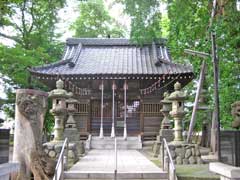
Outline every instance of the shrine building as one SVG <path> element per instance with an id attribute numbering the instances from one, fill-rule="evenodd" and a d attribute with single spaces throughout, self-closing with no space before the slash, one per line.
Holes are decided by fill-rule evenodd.
<path id="1" fill-rule="evenodd" d="M 55 88 L 56 81 L 60 78 L 64 81 L 64 88 L 74 94 L 74 98 L 80 102 L 76 105 L 77 111 L 74 116 L 79 131 L 83 139 L 89 135 L 112 136 L 123 136 L 124 138 L 131 136 L 142 135 L 144 140 L 150 139 L 154 140 L 159 131 L 162 118 L 161 110 L 161 101 L 163 97 L 163 93 L 167 91 L 172 92 L 174 83 L 179 82 L 184 86 L 190 82 L 194 76 L 192 67 L 188 65 L 177 64 L 173 62 L 168 48 L 167 48 L 165 39 L 161 39 L 157 41 L 140 46 L 130 42 L 128 39 L 118 39 L 110 38 L 106 39 L 100 38 L 69 38 L 66 42 L 65 50 L 61 59 L 54 63 L 32 68 L 30 70 L 31 75 L 52 89 Z"/>

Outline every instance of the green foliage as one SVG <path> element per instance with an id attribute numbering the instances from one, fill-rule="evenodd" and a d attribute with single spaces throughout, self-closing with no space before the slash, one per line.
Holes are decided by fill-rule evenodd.
<path id="1" fill-rule="evenodd" d="M 212 6 L 212 1 L 193 1 L 184 0 L 180 1 L 168 1 L 168 14 L 170 21 L 169 44 L 171 48 L 172 55 L 174 59 L 180 62 L 190 62 L 193 64 L 196 75 L 198 75 L 201 62 L 199 58 L 194 57 L 190 57 L 183 52 L 184 49 L 192 49 L 209 53 L 211 53 L 211 43 L 209 34 L 211 30 L 215 30 L 217 39 L 217 47 L 219 59 L 219 63 L 220 77 L 219 82 L 220 104 L 220 111 L 221 125 L 226 128 L 230 127 L 232 119 L 231 114 L 231 104 L 235 101 L 240 99 L 240 88 L 239 78 L 240 66 L 239 62 L 240 52 L 240 29 L 239 25 L 240 17 L 240 13 L 236 11 L 235 1 L 218 1 L 217 13 L 214 18 L 213 27 L 209 30 L 209 22 Z M 211 58 L 206 61 L 208 65 L 207 76 L 207 82 L 206 82 L 208 89 L 209 102 L 213 110 L 213 68 Z M 197 120 L 200 122 L 201 117 Z M 189 91 L 191 91 L 191 87 L 189 87 Z"/>
<path id="2" fill-rule="evenodd" d="M 162 16 L 159 8 L 160 4 L 160 1 L 156 0 L 139 0 L 135 1 L 131 0 L 118 0 L 118 2 L 124 3 L 125 7 L 125 12 L 130 16 L 131 20 L 131 29 L 130 36 L 133 41 L 139 43 L 137 44 L 142 44 L 145 42 L 151 42 L 156 39 L 159 39 L 161 36 L 161 16 Z"/>
<path id="3" fill-rule="evenodd" d="M 1 44 L 0 45 L 0 77 L 5 83 L 5 91 L 8 97 L 4 106 L 2 107 L 10 117 L 14 117 L 14 108 L 15 96 L 14 89 L 19 88 L 45 88 L 38 82 L 32 81 L 29 75 L 28 68 L 35 66 L 49 63 L 55 61 L 60 57 L 62 49 L 62 44 L 56 41 L 57 35 L 54 31 L 56 22 L 58 21 L 57 16 L 58 10 L 64 6 L 65 0 L 53 0 L 49 1 L 41 0 L 9 0 L 7 1 L 3 1 L 0 6 L 1 10 L 0 27 L 2 30 L 0 31 L 0 36 L 6 38 L 15 42 L 15 46 L 11 47 Z M 14 33 L 12 36 L 4 31 L 1 31 L 5 29 L 14 29 Z M 47 126 L 52 126 L 50 121 L 45 121 L 45 125 L 49 131 L 51 129 Z"/>
<path id="4" fill-rule="evenodd" d="M 124 33 L 123 28 L 118 25 L 116 21 L 110 16 L 103 3 L 103 0 L 91 0 L 87 1 L 84 1 L 80 2 L 79 10 L 80 14 L 76 21 L 72 24 L 71 29 L 75 30 L 75 36 L 78 37 L 105 37 L 109 36 L 114 37 L 123 37 Z"/>
<path id="5" fill-rule="evenodd" d="M 221 125 L 226 128 L 230 126 L 232 120 L 231 113 L 231 104 L 235 101 L 240 99 L 240 84 L 239 80 L 240 76 L 240 27 L 238 22 L 240 22 L 240 13 L 236 9 L 235 1 L 218 0 L 216 13 L 214 17 L 213 25 L 210 29 L 209 25 L 213 2 L 204 0 L 197 1 L 181 0 L 182 1 L 175 0 L 159 1 L 151 0 L 147 1 L 143 0 L 134 1 L 130 0 L 117 0 L 125 5 L 125 11 L 131 18 L 131 39 L 140 44 L 147 41 L 151 42 L 153 40 L 162 36 L 168 36 L 168 44 L 170 47 L 172 56 L 174 60 L 180 63 L 192 63 L 197 79 L 200 72 L 201 63 L 202 59 L 190 56 L 184 53 L 184 49 L 190 49 L 204 52 L 211 53 L 211 44 L 210 33 L 213 29 L 216 33 L 217 41 L 216 39 L 219 60 L 220 74 L 219 84 L 220 102 L 220 111 Z M 214 103 L 213 92 L 214 88 L 213 83 L 213 66 L 212 61 L 209 57 L 207 60 L 207 74 L 204 86 L 206 87 L 209 106 L 213 109 Z M 190 101 L 193 103 L 196 89 L 191 82 L 186 89 L 191 96 Z M 161 16 L 160 10 L 160 2 L 165 2 L 167 5 L 168 17 L 165 15 Z M 198 113 L 197 127 L 201 128 L 201 122 L 207 119 L 200 113 Z M 209 119 L 212 118 L 208 114 Z M 191 119 L 189 115 L 187 119 Z"/>
<path id="6" fill-rule="evenodd" d="M 57 21 L 57 13 L 59 9 L 63 7 L 65 0 L 54 0 L 50 1 L 40 0 L 12 0 L 10 1 L 5 1 L 0 7 L 6 10 L 2 12 L 2 17 L 0 23 L 2 27 L 7 28 L 11 28 L 15 30 L 17 35 L 11 36 L 2 32 L 1 31 L 0 36 L 8 38 L 13 40 L 17 43 L 23 47 L 27 49 L 32 49 L 40 47 L 38 46 L 44 47 L 48 47 L 57 35 L 54 32 L 54 26 Z"/>
<path id="7" fill-rule="evenodd" d="M 53 132 L 54 122 L 54 118 L 52 114 L 48 111 L 47 110 L 45 117 L 45 122 L 48 122 L 44 124 L 43 130 L 44 134 L 49 135 L 51 135 L 52 130 Z M 48 109 L 51 109 L 52 107 L 52 103 L 50 99 L 48 99 Z"/>
<path id="8" fill-rule="evenodd" d="M 60 52 L 60 48 L 55 50 L 47 49 L 42 48 L 44 47 L 37 47 L 39 48 L 29 50 L 24 48 L 19 45 L 17 45 L 14 47 L 8 47 L 0 44 L 0 64 L 1 62 L 0 70 L 1 74 L 6 76 L 10 78 L 8 78 L 4 79 L 5 82 L 12 86 L 23 88 L 29 87 L 29 77 L 28 68 L 35 66 L 36 66 L 49 63 L 55 61 L 58 56 L 59 58 Z M 55 48 L 58 46 L 54 47 Z"/>

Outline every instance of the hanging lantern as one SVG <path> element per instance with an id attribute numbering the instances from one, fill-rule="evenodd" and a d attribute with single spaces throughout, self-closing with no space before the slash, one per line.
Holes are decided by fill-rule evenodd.
<path id="1" fill-rule="evenodd" d="M 236 5 L 237 11 L 240 11 L 240 0 L 236 0 Z"/>

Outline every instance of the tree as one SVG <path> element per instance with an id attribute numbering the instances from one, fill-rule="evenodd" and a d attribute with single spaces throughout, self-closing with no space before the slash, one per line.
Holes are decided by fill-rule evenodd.
<path id="1" fill-rule="evenodd" d="M 9 35 L 1 31 L 0 36 L 10 39 L 14 41 L 26 49 L 33 49 L 43 45 L 47 45 L 49 42 L 53 41 L 56 36 L 54 32 L 54 26 L 57 21 L 57 14 L 58 10 L 64 6 L 65 0 L 54 0 L 50 1 L 38 0 L 12 0 L 10 1 L 3 1 L 3 3 L 0 7 L 3 9 L 2 15 L 0 23 L 2 28 L 11 28 L 15 30 L 15 35 Z"/>
<path id="2" fill-rule="evenodd" d="M 142 44 L 145 42 L 151 42 L 156 39 L 159 39 L 161 36 L 161 18 L 162 16 L 160 10 L 160 1 L 156 0 L 139 0 L 135 1 L 131 0 L 118 0 L 117 2 L 123 3 L 125 8 L 124 11 L 130 16 L 131 20 L 131 29 L 130 36 L 132 40 L 133 41 L 139 43 L 137 44 Z"/>
<path id="3" fill-rule="evenodd" d="M 240 35 L 239 37 L 240 29 L 238 23 L 240 20 L 240 15 L 236 10 L 235 2 L 232 1 L 218 0 L 217 9 L 213 23 L 212 29 L 209 28 L 209 22 L 212 6 L 212 2 L 203 0 L 199 1 L 192 1 L 185 0 L 181 1 L 168 1 L 168 14 L 170 22 L 169 42 L 173 58 L 180 62 L 187 59 L 193 64 L 196 74 L 198 74 L 200 65 L 200 61 L 195 58 L 186 57 L 183 51 L 184 49 L 189 48 L 205 52 L 211 52 L 211 44 L 209 34 L 210 30 L 215 30 L 217 37 L 218 54 L 220 63 L 220 84 L 219 92 L 220 94 L 220 113 L 221 125 L 226 128 L 230 128 L 232 119 L 231 114 L 231 104 L 240 98 L 240 92 L 239 90 L 240 84 L 238 79 L 240 70 L 239 58 L 240 54 Z M 207 77 L 208 85 L 208 92 L 211 105 L 212 105 L 213 85 L 212 63 L 209 58 L 208 65 L 208 72 Z"/>
<path id="4" fill-rule="evenodd" d="M 64 6 L 65 0 L 53 0 L 49 1 L 41 0 L 4 0 L 0 5 L 1 10 L 0 27 L 0 37 L 6 38 L 15 42 L 15 46 L 9 47 L 0 43 L 0 77 L 6 83 L 5 91 L 8 96 L 7 103 L 3 107 L 8 114 L 8 115 L 13 116 L 15 98 L 14 89 L 19 88 L 28 88 L 32 86 L 36 88 L 43 88 L 43 86 L 37 82 L 30 83 L 30 77 L 27 69 L 32 66 L 46 64 L 55 61 L 61 56 L 62 44 L 55 39 L 59 36 L 55 32 L 55 25 L 58 20 L 57 14 L 58 10 Z M 6 33 L 6 29 L 11 29 L 15 31 L 12 35 Z M 48 121 L 45 121 L 47 125 Z"/>
<path id="5" fill-rule="evenodd" d="M 16 45 L 13 47 L 8 47 L 4 45 L 0 45 L 0 59 L 2 66 L 0 67 L 0 71 L 2 75 L 9 77 L 8 83 L 14 84 L 20 87 L 27 87 L 28 83 L 27 72 L 27 68 L 37 65 L 44 64 L 51 62 L 57 59 L 60 55 L 61 46 L 56 40 L 57 35 L 54 31 L 55 25 L 57 21 L 57 11 L 64 6 L 64 0 L 55 0 L 51 1 L 37 0 L 13 0 L 11 1 L 6 1 L 1 5 L 5 10 L 2 15 L 0 36 L 14 41 Z M 15 35 L 10 35 L 3 31 L 8 28 L 15 29 Z"/>
<path id="6" fill-rule="evenodd" d="M 123 37 L 124 33 L 124 32 L 123 28 L 119 26 L 115 20 L 110 16 L 104 5 L 102 0 L 87 0 L 89 1 L 84 1 L 80 2 L 79 9 L 80 14 L 76 21 L 72 24 L 71 29 L 75 30 L 75 36 L 78 37 L 109 37 L 107 36 L 114 37 Z"/>
<path id="7" fill-rule="evenodd" d="M 240 85 L 239 81 L 240 73 L 240 65 L 239 61 L 240 53 L 240 27 L 238 22 L 240 21 L 240 14 L 236 10 L 236 6 L 235 1 L 222 0 L 218 0 L 217 9 L 212 28 L 209 28 L 209 20 L 211 15 L 212 5 L 212 1 L 204 1 L 206 0 L 194 1 L 185 0 L 179 1 L 166 0 L 162 1 L 152 0 L 147 1 L 143 0 L 134 1 L 130 0 L 118 0 L 118 2 L 123 3 L 125 7 L 125 11 L 131 18 L 131 32 L 130 36 L 132 40 L 141 44 L 144 42 L 150 42 L 153 40 L 161 37 L 161 31 L 168 35 L 168 46 L 170 46 L 172 58 L 176 61 L 182 63 L 191 63 L 194 68 L 195 74 L 198 75 L 200 71 L 201 59 L 194 57 L 190 57 L 184 53 L 184 49 L 194 49 L 198 51 L 202 51 L 207 53 L 211 53 L 211 43 L 209 33 L 211 30 L 215 30 L 217 37 L 218 54 L 220 62 L 220 101 L 221 123 L 223 127 L 230 127 L 232 119 L 231 114 L 231 103 L 232 103 L 240 98 Z M 211 60 L 207 61 L 208 67 L 208 72 L 206 80 L 208 89 L 208 97 L 210 105 L 213 106 L 213 73 Z M 167 5 L 167 10 L 168 20 L 165 18 L 163 19 L 159 11 L 161 2 L 165 2 Z M 194 96 L 192 83 L 185 89 Z"/>

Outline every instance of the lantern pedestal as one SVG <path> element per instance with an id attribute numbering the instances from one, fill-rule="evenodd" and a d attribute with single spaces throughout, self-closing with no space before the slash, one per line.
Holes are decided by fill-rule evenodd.
<path id="1" fill-rule="evenodd" d="M 179 142 L 179 144 L 173 141 L 174 142 L 172 142 L 168 144 L 172 158 L 174 163 L 179 165 L 184 164 L 203 164 L 203 160 L 201 159 L 201 155 L 199 146 L 196 144 L 188 144 L 184 143 L 180 144 Z M 166 151 L 165 152 L 166 154 Z"/>
<path id="2" fill-rule="evenodd" d="M 43 144 L 43 148 L 45 152 L 48 156 L 49 157 L 54 160 L 57 160 L 60 154 L 64 142 L 50 142 Z M 76 143 L 69 143 L 68 152 L 68 167 L 66 167 L 66 168 L 70 167 L 79 160 L 78 156 L 78 152 Z"/>

